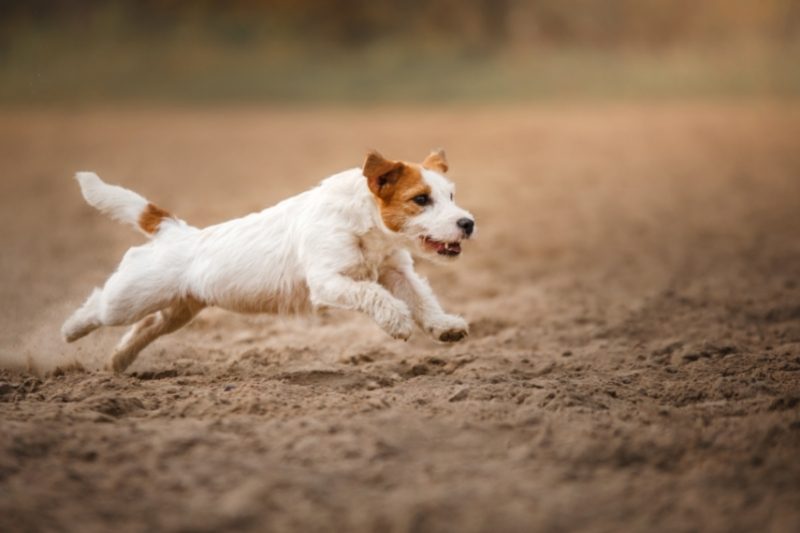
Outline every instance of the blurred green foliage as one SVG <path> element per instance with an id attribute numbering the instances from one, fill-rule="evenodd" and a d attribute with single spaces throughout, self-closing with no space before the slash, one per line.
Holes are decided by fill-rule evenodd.
<path id="1" fill-rule="evenodd" d="M 52 0 L 8 1 L 0 2 L 0 102 L 170 101 L 174 102 L 221 101 L 486 101 L 564 98 L 637 98 L 644 97 L 797 96 L 800 92 L 800 3 L 796 0 L 391 0 L 196 0 L 84 1 Z"/>

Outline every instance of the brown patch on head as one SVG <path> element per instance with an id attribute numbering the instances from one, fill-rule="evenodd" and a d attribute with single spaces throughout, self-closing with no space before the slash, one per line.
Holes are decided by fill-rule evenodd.
<path id="1" fill-rule="evenodd" d="M 422 163 L 422 166 L 427 169 L 442 173 L 446 173 L 449 168 L 446 158 L 445 153 L 443 149 L 438 149 L 431 152 Z"/>
<path id="2" fill-rule="evenodd" d="M 148 234 L 155 234 L 159 229 L 161 221 L 165 218 L 172 218 L 172 215 L 168 212 L 158 207 L 151 203 L 149 203 L 140 215 L 138 223 L 141 229 Z"/>
<path id="3" fill-rule="evenodd" d="M 362 171 L 368 181 L 368 185 L 376 200 L 384 223 L 391 231 L 400 231 L 404 226 L 408 218 L 420 213 L 424 208 L 411 201 L 414 197 L 425 194 L 430 194 L 430 188 L 424 180 L 419 165 L 389 160 L 374 151 L 368 154 L 363 166 Z"/>

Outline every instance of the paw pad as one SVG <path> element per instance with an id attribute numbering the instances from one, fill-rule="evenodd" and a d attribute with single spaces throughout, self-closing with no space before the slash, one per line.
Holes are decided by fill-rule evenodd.
<path id="1" fill-rule="evenodd" d="M 439 340 L 443 342 L 457 342 L 461 340 L 467 336 L 467 332 L 465 330 L 457 329 L 452 329 L 444 332 L 439 336 Z"/>

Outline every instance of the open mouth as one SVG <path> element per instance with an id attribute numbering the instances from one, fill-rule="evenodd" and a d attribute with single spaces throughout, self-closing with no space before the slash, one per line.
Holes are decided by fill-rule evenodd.
<path id="1" fill-rule="evenodd" d="M 422 237 L 423 244 L 426 249 L 433 251 L 440 255 L 453 257 L 458 256 L 461 252 L 461 246 L 460 242 L 448 242 L 438 241 L 428 236 L 426 237 Z"/>

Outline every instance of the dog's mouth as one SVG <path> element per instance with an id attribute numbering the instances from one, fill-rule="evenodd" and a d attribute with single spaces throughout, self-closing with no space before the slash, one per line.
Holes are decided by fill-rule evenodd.
<path id="1" fill-rule="evenodd" d="M 421 237 L 421 239 L 424 247 L 428 250 L 443 256 L 455 257 L 461 254 L 461 245 L 459 241 L 449 242 L 438 241 L 429 236 Z"/>

